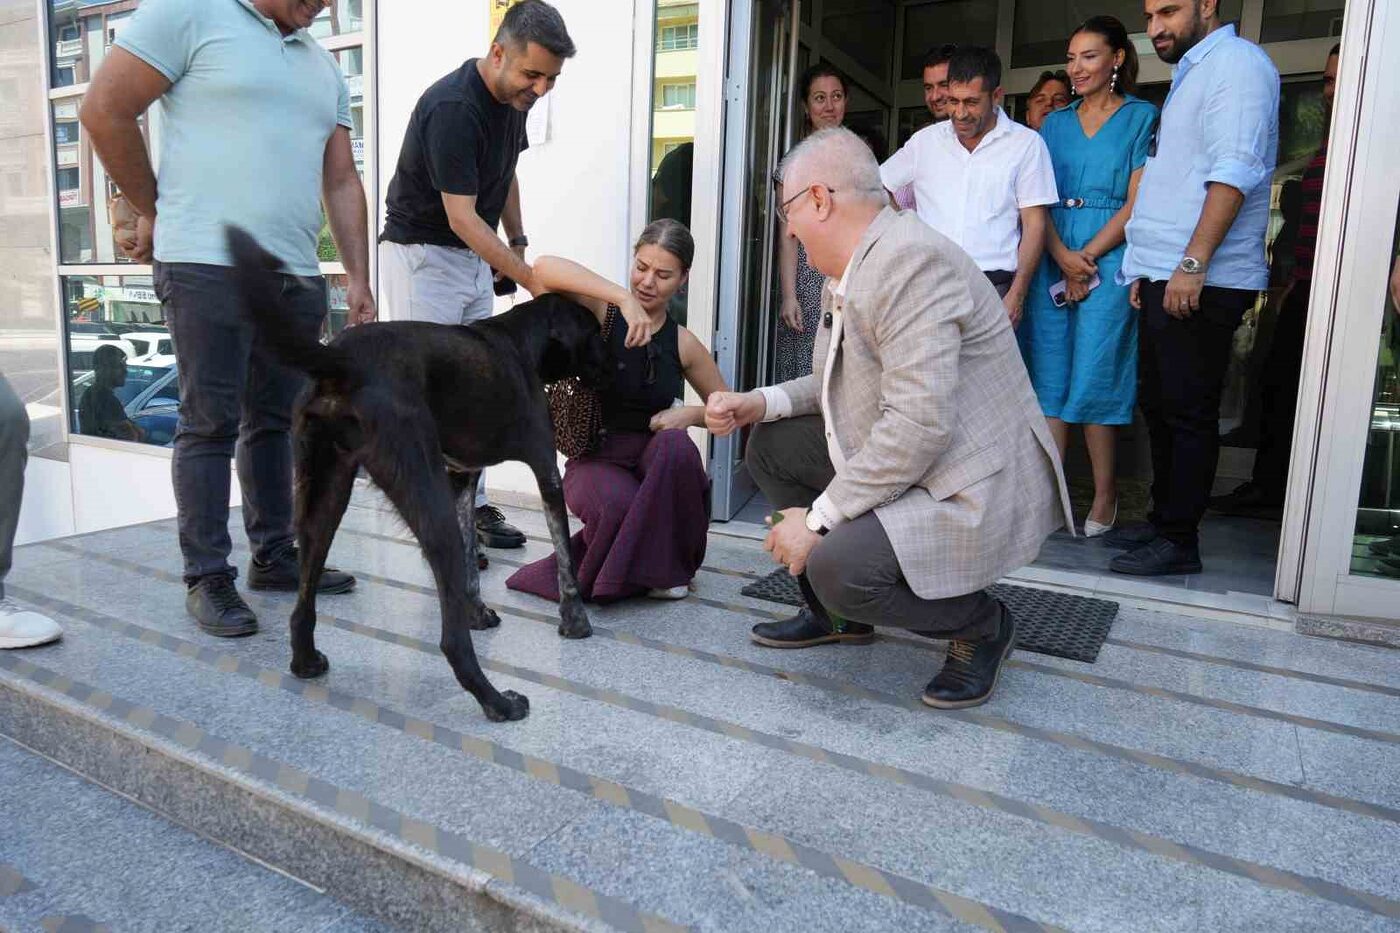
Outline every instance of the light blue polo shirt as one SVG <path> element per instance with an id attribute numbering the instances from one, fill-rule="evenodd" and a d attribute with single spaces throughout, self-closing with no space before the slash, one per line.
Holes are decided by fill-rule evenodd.
<path id="1" fill-rule="evenodd" d="M 1244 202 L 1234 223 L 1211 260 L 1206 277 L 1207 285 L 1250 290 L 1266 288 L 1268 279 L 1265 239 L 1270 209 L 1270 188 L 1278 150 L 1279 74 L 1267 54 L 1255 44 L 1237 36 L 1233 24 L 1215 30 L 1190 49 L 1175 67 L 1170 93 L 1161 112 L 1156 151 L 1146 163 L 1126 235 L 1127 247 L 1120 273 L 1122 279 L 1168 280 L 1178 265 L 1200 219 L 1209 182 L 1229 185 L 1244 193 Z"/>
<path id="2" fill-rule="evenodd" d="M 225 222 L 242 225 L 296 274 L 319 275 L 316 245 L 321 226 L 321 187 L 325 146 L 338 125 L 352 128 L 349 88 L 334 58 L 303 29 L 284 37 L 274 22 L 257 11 L 251 0 L 144 0 L 115 43 L 160 71 L 172 84 L 161 100 L 155 257 L 159 262 L 230 265 L 222 229 Z"/>

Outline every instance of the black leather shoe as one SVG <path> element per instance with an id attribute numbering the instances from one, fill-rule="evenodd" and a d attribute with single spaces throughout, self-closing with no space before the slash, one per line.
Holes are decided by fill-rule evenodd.
<path id="1" fill-rule="evenodd" d="M 239 637 L 255 633 L 259 629 L 256 616 L 238 593 L 230 574 L 216 574 L 201 579 L 188 588 L 186 604 L 187 610 L 204 632 L 219 637 Z"/>
<path id="2" fill-rule="evenodd" d="M 1152 523 L 1145 521 L 1138 521 L 1118 526 L 1102 535 L 1100 540 L 1110 547 L 1126 550 L 1130 550 L 1151 542 L 1158 537 L 1158 532 Z"/>
<path id="3" fill-rule="evenodd" d="M 1210 509 L 1222 514 L 1252 517 L 1258 517 L 1260 513 L 1271 514 L 1283 506 L 1283 495 L 1269 492 L 1252 481 L 1248 481 L 1226 495 L 1211 497 L 1209 501 Z"/>
<path id="4" fill-rule="evenodd" d="M 1180 545 L 1163 538 L 1159 538 L 1154 541 L 1113 559 L 1108 566 L 1114 572 L 1138 576 L 1157 576 L 1199 573 L 1203 570 L 1198 548 Z"/>
<path id="5" fill-rule="evenodd" d="M 996 637 L 977 642 L 950 641 L 944 666 L 927 686 L 922 697 L 924 704 L 939 709 L 963 709 L 983 704 L 988 700 L 996 686 L 1005 661 L 1013 649 L 1016 633 L 1015 620 L 1003 603 Z"/>
<path id="6" fill-rule="evenodd" d="M 479 543 L 484 547 L 508 549 L 525 547 L 526 535 L 506 522 L 504 515 L 496 506 L 487 505 L 474 511 Z"/>
<path id="7" fill-rule="evenodd" d="M 874 640 L 874 630 L 872 626 L 843 620 L 839 625 L 834 627 L 823 612 L 820 617 L 810 609 L 804 607 L 794 617 L 781 621 L 758 623 L 752 629 L 751 639 L 758 644 L 775 648 L 802 648 L 834 643 L 857 644 L 867 644 Z"/>
<path id="8" fill-rule="evenodd" d="M 294 592 L 299 589 L 300 575 L 299 557 L 296 548 L 290 548 L 269 564 L 262 564 L 255 559 L 250 562 L 247 573 L 248 586 L 251 590 Z M 349 592 L 354 589 L 356 581 L 352 575 L 330 567 L 324 567 L 316 589 L 321 595 L 335 595 Z"/>

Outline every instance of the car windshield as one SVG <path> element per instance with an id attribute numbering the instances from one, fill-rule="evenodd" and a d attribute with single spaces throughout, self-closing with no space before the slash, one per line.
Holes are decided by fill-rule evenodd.
<path id="1" fill-rule="evenodd" d="M 124 407 L 168 372 L 169 367 L 161 367 L 145 366 L 137 364 L 128 364 L 126 381 L 123 386 L 115 389 L 115 394 Z"/>

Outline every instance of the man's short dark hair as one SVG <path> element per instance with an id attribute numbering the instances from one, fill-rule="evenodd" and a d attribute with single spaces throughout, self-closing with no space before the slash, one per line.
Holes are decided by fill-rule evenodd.
<path id="1" fill-rule="evenodd" d="M 94 369 L 103 369 L 113 367 L 125 361 L 127 356 L 119 347 L 113 344 L 107 343 L 98 346 L 94 352 L 93 357 Z"/>
<path id="2" fill-rule="evenodd" d="M 1336 43 L 1332 48 L 1329 53 L 1328 58 L 1339 56 L 1341 48 L 1341 43 Z"/>
<path id="3" fill-rule="evenodd" d="M 948 79 L 950 83 L 969 83 L 979 78 L 983 80 L 984 90 L 989 92 L 994 91 L 1002 85 L 1002 63 L 996 52 L 991 48 L 969 45 L 960 45 L 954 52 L 949 61 Z"/>
<path id="4" fill-rule="evenodd" d="M 535 43 L 556 57 L 567 60 L 576 54 L 576 48 L 567 31 L 563 18 L 555 8 L 542 0 L 522 0 L 506 12 L 494 41 L 503 46 L 508 46 L 515 50 L 522 50 L 530 43 Z"/>
<path id="5" fill-rule="evenodd" d="M 957 45 L 946 43 L 929 50 L 923 58 L 921 69 L 924 70 L 948 63 L 957 49 Z"/>

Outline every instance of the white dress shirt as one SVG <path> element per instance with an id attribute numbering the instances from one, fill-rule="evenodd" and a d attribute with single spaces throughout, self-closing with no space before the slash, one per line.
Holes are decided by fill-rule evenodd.
<path id="1" fill-rule="evenodd" d="M 996 123 L 971 153 L 958 140 L 951 119 L 921 129 L 881 167 L 882 183 L 892 192 L 913 183 L 917 214 L 924 222 L 961 246 L 984 272 L 1015 272 L 1019 265 L 1020 209 L 1057 203 L 1058 195 L 1051 157 L 1041 135 L 1016 123 L 998 108 Z"/>
<path id="2" fill-rule="evenodd" d="M 821 409 L 829 457 L 834 469 L 839 474 L 846 462 L 844 454 L 836 440 L 827 414 L 830 409 L 829 389 L 834 360 L 842 336 L 844 301 L 849 278 L 855 259 L 854 253 L 840 280 L 834 283 L 828 278 L 824 286 L 832 290 L 832 333 L 823 370 L 823 384 L 821 396 Z M 758 388 L 765 399 L 766 407 L 764 422 L 779 420 L 791 416 L 792 406 L 789 396 L 778 385 Z M 829 531 L 847 519 L 824 493 L 814 501 L 810 510 Z"/>

